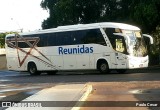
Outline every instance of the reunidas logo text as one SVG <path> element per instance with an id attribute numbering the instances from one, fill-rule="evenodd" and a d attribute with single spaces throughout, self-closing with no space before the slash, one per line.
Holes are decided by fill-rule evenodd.
<path id="1" fill-rule="evenodd" d="M 85 47 L 85 45 L 80 45 L 82 46 L 78 45 L 76 48 L 72 48 L 58 47 L 58 48 L 59 55 L 63 54 L 61 55 L 66 54 L 75 54 L 88 53 L 93 53 L 93 47 Z"/>

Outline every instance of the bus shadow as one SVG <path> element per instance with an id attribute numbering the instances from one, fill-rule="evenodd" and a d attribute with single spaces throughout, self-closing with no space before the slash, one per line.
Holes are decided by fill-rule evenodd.
<path id="1" fill-rule="evenodd" d="M 38 75 L 32 76 L 27 72 L 19 72 L 19 75 L 16 75 L 20 77 L 27 76 L 34 77 L 38 77 L 43 76 L 41 77 L 46 76 L 69 76 L 74 75 L 72 76 L 76 76 L 80 75 L 78 76 L 85 75 L 119 75 L 123 74 L 122 75 L 128 74 L 132 74 L 147 73 L 160 73 L 160 68 L 151 68 L 153 69 L 149 68 L 145 68 L 147 69 L 130 69 L 128 70 L 124 73 L 120 73 L 115 70 L 113 70 L 108 73 L 103 74 L 98 71 L 60 71 L 55 74 L 51 75 L 49 75 L 45 72 L 42 72 L 40 76 Z"/>
<path id="2" fill-rule="evenodd" d="M 160 73 L 160 68 L 146 68 L 142 69 L 131 69 L 126 72 L 130 73 Z"/>
<path id="3" fill-rule="evenodd" d="M 110 75 L 125 74 L 131 74 L 135 73 L 133 74 L 138 73 L 136 74 L 141 73 L 160 73 L 160 68 L 158 69 L 132 69 L 128 70 L 124 73 L 120 73 L 115 70 L 113 70 L 108 73 L 103 74 L 98 71 L 74 71 L 69 72 L 67 71 L 68 72 L 64 71 L 57 72 L 57 73 L 52 75 L 48 75 L 46 72 L 42 72 L 40 76 L 55 76 L 64 75 L 62 76 L 67 75 Z M 23 76 L 30 76 L 30 74 L 26 72 L 20 72 L 20 74 L 18 75 Z M 36 78 L 36 75 L 35 76 Z"/>

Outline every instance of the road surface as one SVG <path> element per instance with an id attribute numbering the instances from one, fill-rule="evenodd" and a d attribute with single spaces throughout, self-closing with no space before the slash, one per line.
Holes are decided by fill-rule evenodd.
<path id="1" fill-rule="evenodd" d="M 39 76 L 30 76 L 29 73 L 25 72 L 15 72 L 11 71 L 3 70 L 0 71 L 0 101 L 11 100 L 15 100 L 15 99 L 19 101 L 26 99 L 28 97 L 33 95 L 38 92 L 47 88 L 51 88 L 58 85 L 77 84 L 89 84 L 93 86 L 93 89 L 92 94 L 90 94 L 86 100 L 88 101 L 103 100 L 109 99 L 118 100 L 122 100 L 124 99 L 122 97 L 128 95 L 128 94 L 132 97 L 128 97 L 128 100 L 133 100 L 132 96 L 134 96 L 134 100 L 144 101 L 145 100 L 158 101 L 160 97 L 160 69 L 158 68 L 149 68 L 151 69 L 131 70 L 124 74 L 120 74 L 115 71 L 109 74 L 99 74 L 101 73 L 95 71 L 91 72 L 58 72 L 58 74 L 54 75 L 48 75 L 45 73 Z M 148 108 L 144 108 L 144 110 L 153 109 L 151 108 L 146 107 Z M 83 107 L 80 109 L 85 110 L 84 108 Z M 133 92 L 138 91 L 136 94 Z M 139 107 L 139 110 L 143 108 Z M 126 101 L 127 97 L 124 100 Z M 115 95 L 117 96 L 119 97 L 115 97 Z M 159 109 L 158 106 L 157 109 Z M 89 109 L 88 107 L 87 110 Z"/>

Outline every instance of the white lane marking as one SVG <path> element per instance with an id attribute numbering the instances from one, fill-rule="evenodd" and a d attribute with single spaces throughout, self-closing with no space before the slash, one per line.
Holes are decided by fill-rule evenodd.
<path id="1" fill-rule="evenodd" d="M 17 91 L 22 90 L 35 89 L 42 88 L 40 87 L 25 87 L 23 88 L 11 89 L 5 89 L 0 91 L 0 93 L 4 92 Z"/>
<path id="2" fill-rule="evenodd" d="M 12 80 L 2 79 L 1 78 L 0 82 L 10 81 Z"/>

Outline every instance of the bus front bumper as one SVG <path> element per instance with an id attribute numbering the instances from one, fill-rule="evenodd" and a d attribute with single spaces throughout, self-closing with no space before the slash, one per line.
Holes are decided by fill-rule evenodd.
<path id="1" fill-rule="evenodd" d="M 148 56 L 144 57 L 130 57 L 128 61 L 128 67 L 129 69 L 140 68 L 144 68 L 148 67 L 149 59 L 148 61 Z"/>

